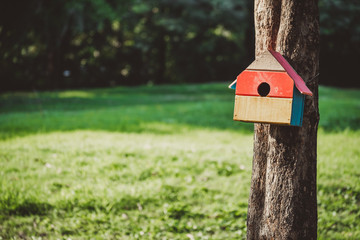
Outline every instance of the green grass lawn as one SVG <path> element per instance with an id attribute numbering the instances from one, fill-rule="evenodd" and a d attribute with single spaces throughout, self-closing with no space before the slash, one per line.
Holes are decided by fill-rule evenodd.
<path id="1" fill-rule="evenodd" d="M 232 122 L 234 92 L 226 88 L 226 84 L 139 87 L 130 88 L 122 87 L 104 89 L 49 92 L 10 93 L 0 95 L 0 239 L 243 239 L 246 235 L 246 223 L 247 203 L 250 185 L 253 138 L 252 134 L 253 124 Z M 360 90 L 343 90 L 325 87 L 320 87 L 320 111 L 321 117 L 318 144 L 318 205 L 319 217 L 318 230 L 320 239 L 360 239 Z"/>

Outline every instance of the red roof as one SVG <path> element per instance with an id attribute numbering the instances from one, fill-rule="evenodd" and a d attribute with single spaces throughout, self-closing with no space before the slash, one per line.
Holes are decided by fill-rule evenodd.
<path id="1" fill-rule="evenodd" d="M 302 78 L 301 78 L 287 61 L 281 54 L 275 51 L 271 50 L 268 50 L 281 65 L 293 80 L 295 84 L 295 85 L 300 92 L 302 94 L 311 96 L 313 95 L 312 93 L 306 85 Z"/>

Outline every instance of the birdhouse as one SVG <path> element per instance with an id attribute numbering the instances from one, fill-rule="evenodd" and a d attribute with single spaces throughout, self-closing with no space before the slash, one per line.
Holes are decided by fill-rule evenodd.
<path id="1" fill-rule="evenodd" d="M 228 87 L 235 90 L 235 95 L 234 120 L 249 122 L 253 122 L 277 124 L 296 126 L 302 126 L 305 95 L 312 96 L 312 92 L 308 88 L 303 80 L 280 53 L 270 50 L 265 52 L 257 58 L 247 68 L 247 69 L 238 75 L 236 80 Z"/>

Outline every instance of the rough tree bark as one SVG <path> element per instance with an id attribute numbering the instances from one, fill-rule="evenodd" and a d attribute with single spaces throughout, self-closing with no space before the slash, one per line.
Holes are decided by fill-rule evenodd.
<path id="1" fill-rule="evenodd" d="M 319 71 L 319 25 L 317 0 L 255 0 L 254 12 L 255 16 L 256 56 L 267 49 L 274 49 L 282 54 L 305 81 L 307 85 L 314 95 L 310 97 L 306 96 L 303 123 L 303 127 L 293 127 L 264 124 L 255 124 L 253 165 L 247 224 L 247 239 L 317 239 L 317 208 L 316 185 L 317 131 L 319 119 L 318 102 L 318 80 L 317 76 Z"/>

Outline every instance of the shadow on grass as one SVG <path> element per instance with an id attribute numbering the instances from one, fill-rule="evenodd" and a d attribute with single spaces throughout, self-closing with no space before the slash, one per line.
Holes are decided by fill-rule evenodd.
<path id="1" fill-rule="evenodd" d="M 32 93 L 18 93 L 1 95 L 1 104 L 0 128 L 2 133 L 2 138 L 25 135 L 40 132 L 83 130 L 100 130 L 120 132 L 146 132 L 162 134 L 171 134 L 195 128 L 204 128 L 227 129 L 249 133 L 253 130 L 253 124 L 242 124 L 232 121 L 234 93 L 223 84 L 208 84 L 204 85 L 190 85 L 147 87 L 103 89 L 92 90 Z"/>
<path id="2" fill-rule="evenodd" d="M 91 110 L 110 108 L 137 106 L 151 106 L 160 104 L 179 103 L 193 103 L 207 101 L 229 101 L 232 105 L 233 99 L 233 90 L 226 89 L 226 85 L 218 84 L 208 84 L 206 85 L 182 85 L 172 86 L 166 85 L 162 86 L 150 87 L 143 86 L 137 87 L 122 87 L 99 89 L 81 90 L 77 90 L 46 92 L 23 92 L 11 93 L 0 95 L 0 113 L 52 111 L 68 111 Z"/>
<path id="3" fill-rule="evenodd" d="M 0 212 L 2 216 L 18 215 L 19 216 L 40 215 L 44 215 L 48 213 L 48 211 L 52 210 L 54 207 L 48 203 L 40 201 L 40 200 L 34 197 L 24 196 L 20 193 L 15 190 L 10 191 L 6 191 L 2 190 L 0 200 Z"/>
<path id="4" fill-rule="evenodd" d="M 54 92 L 44 92 L 16 93 L 0 95 L 0 138 L 5 138 L 41 132 L 82 130 L 100 130 L 120 132 L 145 132 L 161 134 L 168 134 L 191 130 L 195 128 L 226 129 L 250 134 L 253 130 L 253 124 L 236 122 L 232 120 L 234 97 L 234 92 L 227 88 L 226 84 L 210 84 L 186 85 L 149 87 L 145 86 L 137 87 L 123 87 L 88 90 L 74 90 Z M 344 90 L 320 87 L 320 110 L 321 116 L 320 127 L 326 131 L 341 131 L 345 129 L 360 130 L 360 121 L 359 90 Z"/>

